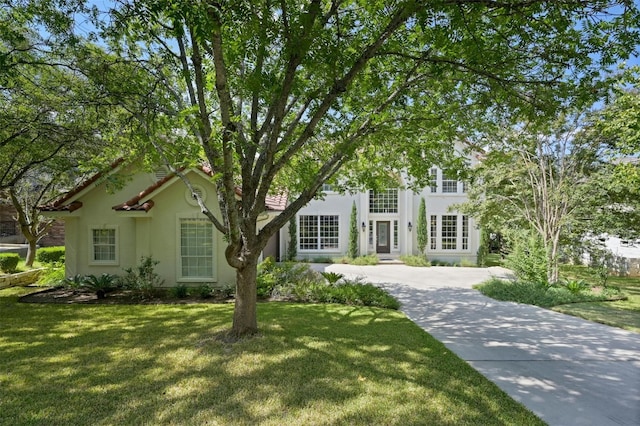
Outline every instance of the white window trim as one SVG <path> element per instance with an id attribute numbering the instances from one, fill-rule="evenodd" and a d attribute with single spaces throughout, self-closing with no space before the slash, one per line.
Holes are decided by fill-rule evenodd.
<path id="1" fill-rule="evenodd" d="M 111 266 L 115 266 L 119 265 L 119 250 L 120 246 L 119 235 L 119 225 L 105 225 L 99 226 L 93 225 L 89 227 L 88 237 L 89 243 L 89 260 L 88 264 L 93 266 L 104 265 Z M 104 230 L 106 229 L 115 231 L 114 241 L 115 239 L 115 260 L 95 260 L 95 248 L 93 238 L 93 230 Z"/>
<path id="2" fill-rule="evenodd" d="M 297 221 L 297 236 L 298 252 L 305 253 L 333 253 L 342 251 L 342 232 L 343 232 L 341 219 L 341 215 L 337 213 L 302 213 L 297 215 L 296 219 Z M 316 217 L 325 216 L 336 216 L 338 225 L 338 248 L 327 248 L 323 249 L 319 248 L 313 249 L 305 249 L 301 248 L 301 230 L 300 217 L 303 216 L 312 216 Z M 319 242 L 319 234 L 317 237 Z"/>
<path id="3" fill-rule="evenodd" d="M 473 227 L 470 216 L 468 216 L 468 234 L 467 239 L 468 247 L 463 250 L 463 217 L 464 215 L 458 212 L 453 213 L 428 215 L 429 225 L 429 243 L 427 249 L 427 253 L 440 253 L 444 254 L 463 253 L 472 253 L 472 227 Z M 456 216 L 456 249 L 446 249 L 442 247 L 442 216 Z M 436 216 L 436 235 L 435 237 L 436 247 L 432 248 L 431 244 L 434 238 L 431 228 L 431 216 Z"/>
<path id="4" fill-rule="evenodd" d="M 212 223 L 203 215 L 194 216 L 192 215 L 177 215 L 175 222 L 176 243 L 175 246 L 176 254 L 175 268 L 176 282 L 181 283 L 192 283 L 217 282 L 217 257 L 218 251 L 216 234 L 216 230 Z M 212 239 L 213 260 L 212 261 L 212 276 L 208 277 L 186 277 L 182 276 L 182 264 L 181 241 L 181 220 L 199 220 L 208 221 L 213 228 Z"/>

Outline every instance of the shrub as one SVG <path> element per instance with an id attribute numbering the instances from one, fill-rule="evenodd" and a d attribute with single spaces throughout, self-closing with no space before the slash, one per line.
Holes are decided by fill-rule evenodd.
<path id="1" fill-rule="evenodd" d="M 203 299 L 205 299 L 209 298 L 213 296 L 213 289 L 209 284 L 204 284 L 198 287 L 197 287 L 195 291 L 198 296 Z"/>
<path id="2" fill-rule="evenodd" d="M 97 276 L 92 274 L 86 276 L 82 282 L 82 286 L 91 290 L 95 292 L 98 299 L 102 299 L 105 298 L 107 293 L 114 290 L 119 286 L 117 282 L 118 276 L 106 273 L 101 274 L 103 275 Z"/>
<path id="3" fill-rule="evenodd" d="M 44 264 L 51 264 L 55 262 L 64 262 L 65 250 L 65 246 L 55 246 L 53 247 L 45 247 L 37 249 L 36 254 L 36 260 Z"/>
<path id="4" fill-rule="evenodd" d="M 321 272 L 321 275 L 328 281 L 330 285 L 335 285 L 338 281 L 344 277 L 344 274 L 333 272 Z"/>
<path id="5" fill-rule="evenodd" d="M 562 285 L 568 290 L 572 293 L 575 294 L 579 293 L 584 290 L 588 288 L 588 287 L 587 283 L 583 280 L 570 279 L 563 281 Z"/>
<path id="6" fill-rule="evenodd" d="M 65 271 L 64 264 L 57 262 L 53 262 L 55 263 L 48 264 L 46 268 L 40 275 L 37 282 L 39 285 L 52 286 L 60 286 L 67 285 L 65 277 Z M 80 286 L 79 282 L 76 288 Z"/>
<path id="7" fill-rule="evenodd" d="M 16 272 L 18 264 L 20 260 L 20 256 L 15 253 L 0 253 L 0 271 L 10 274 Z"/>
<path id="8" fill-rule="evenodd" d="M 379 259 L 377 255 L 378 254 L 370 254 L 372 255 L 361 256 L 357 258 L 351 260 L 350 264 L 363 266 L 364 265 L 376 265 L 379 263 Z"/>
<path id="9" fill-rule="evenodd" d="M 431 266 L 431 262 L 427 258 L 425 255 L 400 255 L 400 259 L 404 264 L 408 266 L 419 267 L 427 267 Z"/>
<path id="10" fill-rule="evenodd" d="M 462 258 L 460 261 L 460 266 L 463 267 L 475 267 L 477 266 L 477 262 L 474 262 L 470 260 L 467 258 Z"/>
<path id="11" fill-rule="evenodd" d="M 287 262 L 277 264 L 272 258 L 267 258 L 258 265 L 258 274 L 256 278 L 257 284 L 257 295 L 261 298 L 269 298 L 273 293 L 275 286 L 279 284 L 307 280 L 319 282 L 320 280 L 318 273 L 310 269 L 309 265 L 303 263 Z"/>
<path id="12" fill-rule="evenodd" d="M 189 295 L 189 291 L 186 285 L 179 285 L 171 288 L 171 294 L 175 297 L 180 299 L 185 298 Z"/>
<path id="13" fill-rule="evenodd" d="M 159 262 L 155 260 L 150 256 L 142 256 L 138 266 L 134 268 L 128 268 L 124 269 L 126 274 L 121 280 L 121 281 L 123 287 L 139 293 L 144 298 L 153 298 L 154 294 L 155 288 L 162 286 L 164 280 L 155 272 L 154 268 Z"/>
<path id="14" fill-rule="evenodd" d="M 77 274 L 74 276 L 69 278 L 65 278 L 62 280 L 62 284 L 66 287 L 74 289 L 80 288 L 82 285 L 85 279 L 85 277 L 79 274 Z"/>
<path id="15" fill-rule="evenodd" d="M 513 251 L 506 257 L 505 266 L 513 271 L 518 280 L 535 283 L 548 284 L 547 272 L 548 272 L 547 252 L 541 239 L 532 232 L 528 233 L 513 233 Z"/>
<path id="16" fill-rule="evenodd" d="M 511 301 L 538 306 L 546 308 L 569 303 L 588 302 L 625 299 L 624 294 L 617 289 L 608 288 L 596 293 L 585 288 L 583 291 L 573 292 L 563 285 L 557 286 L 548 286 L 543 283 L 517 282 L 506 281 L 495 278 L 474 287 L 483 294 L 494 299 L 504 301 Z"/>

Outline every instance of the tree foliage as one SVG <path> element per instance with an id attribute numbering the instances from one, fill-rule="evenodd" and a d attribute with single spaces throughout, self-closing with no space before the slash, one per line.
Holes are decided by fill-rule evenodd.
<path id="1" fill-rule="evenodd" d="M 424 198 L 421 198 L 418 215 L 417 222 L 417 235 L 418 249 L 420 254 L 424 254 L 429 240 L 427 220 L 426 207 L 426 203 Z"/>
<path id="2" fill-rule="evenodd" d="M 462 206 L 463 210 L 477 217 L 482 227 L 507 234 L 519 230 L 527 235 L 530 231 L 541 241 L 547 256 L 545 267 L 548 275 L 546 281 L 552 284 L 558 280 L 558 258 L 562 237 L 572 232 L 584 233 L 589 225 L 586 219 L 597 206 L 601 205 L 602 199 L 598 194 L 596 177 L 601 168 L 601 148 L 600 143 L 581 137 L 581 127 L 574 122 L 579 118 L 562 118 L 550 126 L 531 125 L 518 131 L 510 131 L 492 145 L 479 167 L 475 170 L 468 203 Z M 533 240 L 527 236 L 526 241 Z"/>
<path id="3" fill-rule="evenodd" d="M 598 141 L 604 145 L 603 160 L 606 164 L 600 173 L 598 191 L 604 199 L 597 215 L 593 215 L 593 232 L 605 232 L 625 238 L 640 238 L 640 94 L 639 90 L 640 82 L 639 70 L 635 68 L 623 73 L 620 83 L 614 88 L 612 100 L 602 108 L 592 113 L 587 123 L 584 137 Z"/>
<path id="4" fill-rule="evenodd" d="M 349 237 L 349 243 L 348 256 L 353 259 L 359 256 L 359 243 L 358 245 L 359 236 L 357 216 L 357 210 L 356 205 L 354 200 L 352 207 L 350 216 Z"/>
<path id="5" fill-rule="evenodd" d="M 454 140 L 475 141 L 495 129 L 495 123 L 551 116 L 567 102 L 590 102 L 599 92 L 600 69 L 629 54 L 637 44 L 638 10 L 627 0 L 616 10 L 609 1 L 425 1 L 407 0 L 383 2 L 309 0 L 201 2 L 175 0 L 117 1 L 106 20 L 98 25 L 113 52 L 123 60 L 143 66 L 151 77 L 155 103 L 138 114 L 151 141 L 168 163 L 197 158 L 184 154 L 189 138 L 195 139 L 214 170 L 221 216 L 215 216 L 203 202 L 200 207 L 227 240 L 226 261 L 238 271 L 233 329 L 235 335 L 256 331 L 255 277 L 257 260 L 268 239 L 316 195 L 324 182 L 342 175 L 337 181 L 364 188 L 385 181 L 404 168 L 413 178 L 408 185 L 421 187 L 428 180 L 427 165 L 439 164 L 454 170 L 463 164 L 453 153 Z M 256 225 L 257 218 L 265 209 L 265 196 L 287 190 L 291 202 L 283 212 L 260 230 Z M 135 88 L 135 78 L 124 81 L 125 86 Z"/>

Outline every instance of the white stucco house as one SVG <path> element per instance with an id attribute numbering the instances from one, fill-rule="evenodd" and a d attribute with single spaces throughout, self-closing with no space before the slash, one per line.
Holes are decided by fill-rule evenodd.
<path id="1" fill-rule="evenodd" d="M 140 171 L 130 166 L 126 168 L 121 160 L 112 165 L 111 170 L 105 173 L 96 174 L 49 205 L 41 207 L 42 214 L 64 220 L 65 236 L 65 276 L 109 273 L 122 276 L 124 268 L 136 267 L 142 257 L 150 256 L 159 262 L 154 269 L 164 280 L 164 286 L 212 284 L 217 285 L 229 285 L 235 283 L 235 270 L 228 265 L 224 255 L 225 243 L 222 235 L 201 212 L 196 202 L 180 178 L 162 168 L 154 172 Z M 199 191 L 206 204 L 220 217 L 215 188 L 211 180 L 211 173 L 205 166 L 184 171 L 194 187 Z M 267 211 L 262 220 L 267 221 L 283 208 L 286 201 L 285 197 L 270 197 L 267 201 Z M 109 185 L 109 180 L 118 176 L 124 177 L 124 185 Z"/>
<path id="2" fill-rule="evenodd" d="M 306 259 L 329 258 L 344 256 L 348 252 L 350 219 L 352 204 L 356 204 L 359 233 L 359 250 L 361 255 L 376 254 L 382 259 L 388 258 L 393 259 L 405 254 L 419 254 L 417 239 L 417 218 L 421 198 L 425 198 L 429 238 L 426 253 L 428 259 L 456 263 L 465 260 L 475 263 L 480 240 L 480 233 L 473 219 L 456 211 L 453 206 L 467 200 L 467 185 L 449 177 L 441 168 L 434 166 L 430 170 L 430 185 L 419 192 L 402 189 L 390 189 L 380 192 L 370 191 L 353 194 L 343 194 L 332 191 L 330 186 L 324 185 L 324 199 L 313 200 L 297 213 L 297 250 L 298 258 Z M 281 246 L 282 253 L 286 252 L 288 241 Z M 478 161 L 473 157 L 472 162 Z"/>

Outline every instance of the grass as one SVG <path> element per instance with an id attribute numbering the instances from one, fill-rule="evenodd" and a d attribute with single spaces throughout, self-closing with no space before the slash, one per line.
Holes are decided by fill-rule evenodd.
<path id="1" fill-rule="evenodd" d="M 620 288 L 627 296 L 626 300 L 607 302 L 600 302 L 578 303 L 567 305 L 555 306 L 553 310 L 609 325 L 637 332 L 640 332 L 640 277 L 622 277 L 610 276 L 607 281 L 607 286 L 614 286 Z M 575 266 L 563 265 L 561 269 L 561 276 L 568 278 L 582 279 L 589 282 L 594 282 L 594 279 L 588 268 L 580 266 Z"/>
<path id="2" fill-rule="evenodd" d="M 624 277 L 610 276 L 607 281 L 607 288 L 602 293 L 582 292 L 575 294 L 562 287 L 553 287 L 549 289 L 541 285 L 524 283 L 514 283 L 497 280 L 491 280 L 475 287 L 484 294 L 495 299 L 530 304 L 552 309 L 552 310 L 640 333 L 640 277 Z M 588 267 L 583 266 L 561 265 L 561 278 L 572 280 L 582 280 L 590 286 L 598 286 L 598 281 Z M 615 299 L 616 294 L 626 296 L 625 300 L 607 300 L 611 295 Z"/>
<path id="3" fill-rule="evenodd" d="M 544 424 L 400 313 L 392 310 L 334 305 L 311 305 L 268 303 L 258 305 L 262 336 L 228 345 L 214 337 L 231 325 L 232 305 L 41 305 L 16 303 L 18 296 L 31 290 L 14 288 L 0 291 L 0 396 L 0 424 L 258 424 L 268 425 L 325 424 L 398 424 L 465 425 Z"/>

